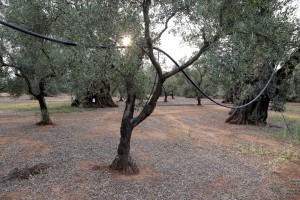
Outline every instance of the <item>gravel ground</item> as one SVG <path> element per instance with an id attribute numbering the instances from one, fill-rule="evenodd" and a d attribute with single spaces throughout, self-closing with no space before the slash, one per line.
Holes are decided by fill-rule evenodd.
<path id="1" fill-rule="evenodd" d="M 53 126 L 39 127 L 34 125 L 36 117 L 34 112 L 24 112 L 0 111 L 0 181 L 0 199 L 31 199 L 116 199 L 121 200 L 130 199 L 185 199 L 230 200 L 237 199 L 262 200 L 275 199 L 289 199 L 287 191 L 274 192 L 270 186 L 272 184 L 271 173 L 268 166 L 263 164 L 257 164 L 256 160 L 234 153 L 228 148 L 221 145 L 216 147 L 215 141 L 222 141 L 217 132 L 222 130 L 232 133 L 236 131 L 249 133 L 249 129 L 241 129 L 237 126 L 231 126 L 223 123 L 227 111 L 210 105 L 199 107 L 188 104 L 166 106 L 161 102 L 153 115 L 134 130 L 131 146 L 132 157 L 137 163 L 140 169 L 140 175 L 127 176 L 111 171 L 107 167 L 116 155 L 120 122 L 123 105 L 118 108 L 108 109 L 101 109 L 79 113 L 61 114 L 52 114 Z M 12 169 L 30 167 L 39 163 L 46 163 L 52 166 L 40 174 L 32 176 L 28 179 L 22 180 L 16 179 L 3 181 Z M 201 144 L 197 145 L 196 138 Z"/>

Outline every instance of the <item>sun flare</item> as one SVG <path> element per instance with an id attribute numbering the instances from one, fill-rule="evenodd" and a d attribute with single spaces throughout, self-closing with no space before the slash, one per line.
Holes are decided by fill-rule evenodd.
<path id="1" fill-rule="evenodd" d="M 124 38 L 123 36 L 122 42 L 124 46 L 129 46 L 131 43 L 131 38 L 129 36 L 125 36 Z"/>

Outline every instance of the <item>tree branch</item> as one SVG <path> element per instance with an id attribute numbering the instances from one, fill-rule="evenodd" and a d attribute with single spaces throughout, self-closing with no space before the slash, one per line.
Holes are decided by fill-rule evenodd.
<path id="1" fill-rule="evenodd" d="M 216 34 L 213 36 L 211 41 L 209 41 L 206 39 L 207 37 L 204 30 L 202 30 L 203 44 L 200 48 L 198 52 L 191 58 L 187 62 L 183 64 L 179 67 L 175 68 L 171 71 L 164 74 L 163 73 L 163 78 L 166 79 L 181 71 L 191 65 L 197 60 L 198 60 L 201 55 L 206 51 L 208 50 L 211 45 L 219 40 L 222 29 L 224 26 L 224 15 L 225 11 L 227 8 L 232 2 L 232 0 L 224 0 L 224 1 L 219 13 L 219 29 L 218 29 Z"/>
<path id="2" fill-rule="evenodd" d="M 155 58 L 153 50 L 153 43 L 150 34 L 150 22 L 149 11 L 151 3 L 151 0 L 143 0 L 142 6 L 143 8 L 143 13 L 145 29 L 145 38 L 148 50 L 148 55 L 151 61 L 157 72 L 158 76 L 158 77 L 162 78 L 162 70 L 160 65 Z"/>
<path id="3" fill-rule="evenodd" d="M 163 75 L 163 79 L 166 79 L 172 76 L 193 64 L 196 60 L 198 60 L 201 55 L 209 48 L 211 44 L 215 42 L 219 39 L 219 35 L 217 33 L 217 36 L 216 34 L 211 42 L 205 42 L 196 54 L 185 63 L 183 64 L 179 67 L 174 68 L 173 70 L 164 74 Z M 168 56 L 169 58 L 171 57 L 169 56 Z"/>
<path id="4" fill-rule="evenodd" d="M 177 10 L 173 12 L 167 19 L 165 23 L 165 27 L 164 28 L 156 37 L 153 41 L 155 42 L 160 39 L 162 35 L 168 28 L 168 24 L 171 19 L 175 16 L 178 11 Z"/>
<path id="5" fill-rule="evenodd" d="M 53 63 L 52 65 L 51 59 L 47 52 L 46 52 L 44 48 L 42 48 L 42 51 L 43 53 L 49 61 L 50 63 L 51 68 L 50 66 L 50 68 L 53 74 L 56 74 L 54 68 Z"/>

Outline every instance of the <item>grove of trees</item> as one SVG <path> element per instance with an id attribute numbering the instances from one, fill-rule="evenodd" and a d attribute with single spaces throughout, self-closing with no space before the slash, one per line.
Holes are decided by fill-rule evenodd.
<path id="1" fill-rule="evenodd" d="M 111 97 L 112 93 L 118 91 L 126 100 L 120 130 L 120 140 L 116 156 L 110 167 L 128 173 L 138 173 L 138 168 L 130 155 L 130 141 L 134 129 L 153 113 L 160 96 L 180 93 L 197 99 L 200 106 L 202 95 L 179 74 L 184 69 L 199 87 L 213 96 L 222 96 L 236 105 L 242 105 L 252 100 L 260 91 L 272 74 L 273 70 L 277 69 L 275 77 L 267 91 L 254 103 L 246 107 L 232 110 L 227 122 L 238 124 L 265 124 L 270 101 L 274 101 L 275 108 L 280 110 L 287 98 L 294 99 L 299 98 L 299 88 L 300 34 L 299 19 L 294 16 L 295 6 L 291 0 L 206 0 L 202 1 L 192 0 L 160 0 L 156 1 L 146 0 L 125 1 L 121 0 L 88 1 L 78 0 L 34 0 L 30 1 L 16 0 L 2 1 L 1 14 L 8 21 L 42 34 L 74 41 L 78 44 L 74 47 L 65 46 L 29 36 L 0 26 L 0 53 L 1 59 L 0 82 L 0 91 L 8 91 L 18 97 L 26 91 L 37 99 L 40 106 L 43 125 L 51 123 L 45 99 L 48 91 L 54 94 L 68 93 L 76 98 L 76 103 L 88 107 L 111 107 L 116 106 Z M 180 61 L 180 66 L 166 69 L 163 62 L 158 59 L 156 46 L 160 44 L 162 35 L 169 31 L 176 33 L 184 43 L 196 49 L 192 56 Z M 153 93 L 145 104 L 146 98 L 152 86 L 149 82 L 149 73 L 153 75 L 153 69 L 157 77 Z M 131 43 L 125 45 L 121 43 L 123 37 L 131 37 Z M 148 70 L 147 63 L 151 65 L 152 70 Z M 139 106 L 140 112 L 135 114 Z"/>

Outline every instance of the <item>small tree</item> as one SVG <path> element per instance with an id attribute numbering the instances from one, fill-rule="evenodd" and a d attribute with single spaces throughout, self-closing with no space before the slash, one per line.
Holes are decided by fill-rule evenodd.
<path id="1" fill-rule="evenodd" d="M 199 88 L 203 88 L 202 84 L 203 84 L 204 77 L 206 76 L 206 69 L 204 65 L 198 60 L 198 61 L 194 63 L 194 64 L 188 72 L 189 75 L 193 81 Z M 194 97 L 197 99 L 197 105 L 199 106 L 203 105 L 201 103 L 201 98 L 203 98 L 203 95 L 199 92 L 197 88 L 190 84 L 190 82 L 186 81 L 186 90 L 188 90 L 192 89 L 193 93 L 194 93 L 193 96 Z"/>
<path id="2" fill-rule="evenodd" d="M 173 100 L 174 98 L 175 100 L 174 93 L 176 93 L 178 87 L 176 77 L 174 76 L 169 79 L 165 81 L 162 89 L 163 89 L 164 98 L 164 102 L 168 102 L 167 98 L 169 97 L 167 96 L 171 96 Z"/>

